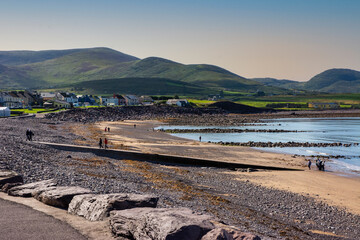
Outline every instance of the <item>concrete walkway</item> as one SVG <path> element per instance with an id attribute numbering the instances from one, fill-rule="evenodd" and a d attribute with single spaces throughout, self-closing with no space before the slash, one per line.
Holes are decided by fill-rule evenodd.
<path id="1" fill-rule="evenodd" d="M 7 240 L 18 240 L 22 239 L 33 240 L 47 239 L 58 240 L 76 239 L 78 240 L 87 239 L 73 228 L 69 225 L 54 218 L 24 205 L 0 199 L 0 239 Z"/>

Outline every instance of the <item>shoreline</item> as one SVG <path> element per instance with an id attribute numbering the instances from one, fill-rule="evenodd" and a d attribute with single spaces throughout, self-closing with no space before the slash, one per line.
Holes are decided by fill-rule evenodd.
<path id="1" fill-rule="evenodd" d="M 245 163 L 251 161 L 256 158 L 262 158 L 262 161 L 257 160 L 258 164 L 274 166 L 282 166 L 286 165 L 304 170 L 296 173 L 290 172 L 270 171 L 240 172 L 234 171 L 229 173 L 241 181 L 249 181 L 255 184 L 265 187 L 288 191 L 302 195 L 306 197 L 310 196 L 320 202 L 325 202 L 329 204 L 351 212 L 360 215 L 360 206 L 358 206 L 358 200 L 360 197 L 360 177 L 352 176 L 341 176 L 342 172 L 323 172 L 315 170 L 316 166 L 312 164 L 312 170 L 307 170 L 305 157 L 295 157 L 288 154 L 275 153 L 262 150 L 245 147 L 238 147 L 220 146 L 214 144 L 204 143 L 173 136 L 169 134 L 160 132 L 153 132 L 151 129 L 164 124 L 158 121 L 146 121 L 129 120 L 118 122 L 102 122 L 96 124 L 100 131 L 107 125 L 112 129 L 110 133 L 103 133 L 108 137 L 112 143 L 116 145 L 120 142 L 125 146 L 131 146 L 132 150 L 153 153 L 173 152 L 175 148 L 184 147 L 179 151 L 174 151 L 181 156 L 210 156 L 203 151 L 217 151 L 218 156 L 224 155 L 232 161 Z M 156 141 L 152 143 L 144 135 L 152 133 L 156 135 Z M 140 132 L 133 134 L 129 137 L 124 137 L 131 130 Z M 239 158 L 235 161 L 233 156 L 229 156 L 229 149 Z M 136 129 L 132 129 L 134 124 L 136 124 Z M 123 132 L 118 136 L 113 135 L 118 135 L 118 131 Z"/>

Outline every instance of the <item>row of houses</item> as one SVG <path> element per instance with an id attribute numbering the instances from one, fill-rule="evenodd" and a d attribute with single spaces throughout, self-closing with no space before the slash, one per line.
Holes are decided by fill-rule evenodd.
<path id="1" fill-rule="evenodd" d="M 23 108 L 24 106 L 41 105 L 43 104 L 43 101 L 39 93 L 27 91 L 11 91 L 9 92 L 0 92 L 0 107 L 17 108 Z"/>
<path id="2" fill-rule="evenodd" d="M 110 106 L 127 106 L 142 105 L 146 105 L 153 104 L 153 99 L 147 96 L 143 96 L 139 97 L 135 95 L 123 95 L 115 94 L 112 96 L 104 96 L 82 95 L 76 95 L 72 93 L 59 92 L 57 93 L 41 93 L 42 96 L 45 102 L 44 104 L 53 104 L 54 107 L 58 107 L 59 105 L 63 105 L 60 107 L 68 107 L 91 106 L 95 105 Z"/>
<path id="3" fill-rule="evenodd" d="M 87 106 L 125 106 L 146 105 L 150 105 L 154 104 L 154 100 L 149 96 L 124 95 L 114 94 L 111 96 L 75 95 L 77 94 L 66 92 L 39 92 L 41 93 L 33 92 L 27 91 L 18 91 L 0 92 L 0 107 L 7 107 L 11 109 L 18 108 L 27 108 L 31 106 L 44 107 L 54 107 L 65 108 Z M 171 105 L 176 105 L 182 107 L 186 106 L 190 103 L 185 99 L 168 99 L 166 104 Z"/>

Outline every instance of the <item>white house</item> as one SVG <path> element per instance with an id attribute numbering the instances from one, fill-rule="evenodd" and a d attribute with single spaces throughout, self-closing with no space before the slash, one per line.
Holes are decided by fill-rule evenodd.
<path id="1" fill-rule="evenodd" d="M 9 108 L 7 107 L 0 107 L 0 117 L 9 117 L 11 114 L 11 112 Z"/>
<path id="2" fill-rule="evenodd" d="M 139 99 L 140 103 L 143 105 L 151 105 L 155 102 L 154 101 L 150 96 L 141 96 Z"/>
<path id="3" fill-rule="evenodd" d="M 170 99 L 168 100 L 167 100 L 166 104 L 171 105 L 176 105 L 180 107 L 183 107 L 188 105 L 189 104 L 187 100 L 185 99 Z"/>
<path id="4" fill-rule="evenodd" d="M 58 92 L 60 93 L 56 93 L 56 98 L 59 100 L 64 101 L 74 106 L 78 106 L 79 105 L 78 103 L 78 99 L 76 95 L 72 93 Z"/>

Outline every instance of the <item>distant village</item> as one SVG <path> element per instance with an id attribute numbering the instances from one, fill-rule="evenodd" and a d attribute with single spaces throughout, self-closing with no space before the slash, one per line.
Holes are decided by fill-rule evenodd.
<path id="1" fill-rule="evenodd" d="M 0 107 L 11 109 L 19 109 L 36 107 L 53 108 L 67 108 L 78 107 L 101 106 L 124 106 L 147 105 L 151 105 L 155 103 L 155 100 L 150 96 L 123 95 L 115 94 L 111 96 L 77 95 L 73 93 L 65 92 L 33 92 L 25 90 L 26 91 L 14 91 L 0 92 Z M 167 105 L 176 105 L 182 107 L 186 106 L 190 103 L 185 99 L 169 99 L 165 99 Z"/>

